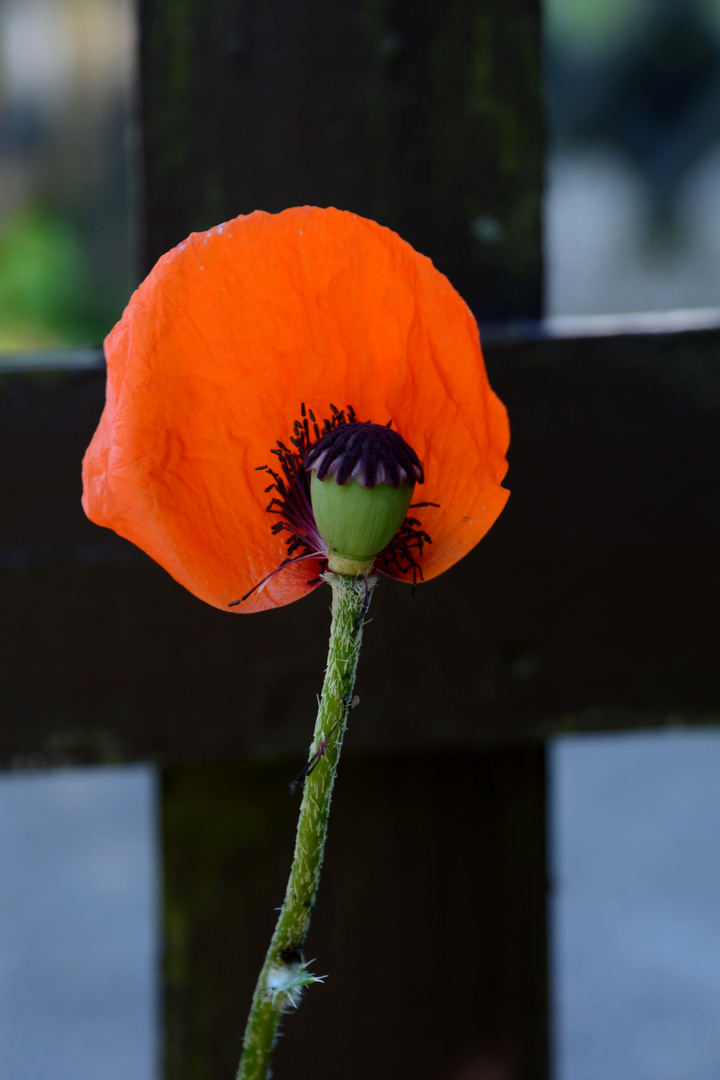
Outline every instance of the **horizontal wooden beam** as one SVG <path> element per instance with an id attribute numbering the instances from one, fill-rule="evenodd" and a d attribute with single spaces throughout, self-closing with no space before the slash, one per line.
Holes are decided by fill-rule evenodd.
<path id="1" fill-rule="evenodd" d="M 374 601 L 359 678 L 360 707 L 352 713 L 349 745 L 358 750 L 496 744 L 536 739 L 558 731 L 717 722 L 719 705 L 720 515 L 720 383 L 717 333 L 495 343 L 486 349 L 492 382 L 508 405 L 513 429 L 508 506 L 486 541 L 448 574 L 416 590 L 384 581 Z M 198 602 L 132 546 L 86 521 L 80 507 L 80 460 L 103 407 L 103 372 L 53 370 L 0 375 L 0 587 L 2 591 L 0 760 L 3 765 L 88 760 L 184 760 L 305 753 L 324 664 L 329 599 L 323 590 L 288 608 L 250 617 L 225 615 Z"/>

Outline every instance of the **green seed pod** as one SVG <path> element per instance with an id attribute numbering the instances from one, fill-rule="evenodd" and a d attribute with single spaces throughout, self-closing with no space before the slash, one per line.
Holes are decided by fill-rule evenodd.
<path id="1" fill-rule="evenodd" d="M 424 478 L 422 466 L 414 452 L 397 433 L 389 428 L 369 423 L 351 423 L 338 426 L 312 446 L 305 458 L 304 466 L 311 479 L 311 499 L 316 528 L 328 547 L 328 564 L 331 571 L 351 575 L 371 570 L 375 558 L 392 540 L 405 520 L 416 482 L 422 483 Z"/>
<path id="2" fill-rule="evenodd" d="M 375 556 L 392 540 L 405 519 L 414 489 L 405 484 L 395 488 L 384 482 L 372 488 L 365 488 L 355 481 L 340 485 L 331 475 L 325 480 L 319 480 L 314 470 L 311 477 L 311 500 L 317 529 L 328 546 L 328 560 L 330 569 L 342 573 L 361 573 L 372 568 Z"/>

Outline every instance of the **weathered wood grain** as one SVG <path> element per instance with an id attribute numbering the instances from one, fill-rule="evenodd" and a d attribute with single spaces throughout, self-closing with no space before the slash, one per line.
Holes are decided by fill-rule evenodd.
<path id="1" fill-rule="evenodd" d="M 537 0 L 381 0 L 267 0 L 260 4 L 242 0 L 141 0 L 141 42 L 144 269 L 189 233 L 258 208 L 273 212 L 295 205 L 334 205 L 372 218 L 396 230 L 447 274 L 477 314 L 484 318 L 539 317 L 541 300 L 541 210 L 543 131 L 540 56 L 540 15 Z"/>
<path id="2" fill-rule="evenodd" d="M 310 987 L 297 1015 L 287 1016 L 276 1053 L 275 1075 L 301 1080 L 398 1080 L 459 1080 L 471 1076 L 544 1080 L 547 1074 L 544 787 L 543 750 L 539 748 L 405 756 L 347 755 L 341 764 L 317 909 L 307 946 L 314 972 L 328 975 L 325 985 Z M 229 763 L 174 767 L 164 772 L 167 1048 L 167 1080 L 218 1080 L 235 1074 L 244 1019 L 282 895 L 293 841 L 297 801 L 286 792 L 295 764 Z"/>
<path id="3" fill-rule="evenodd" d="M 443 577 L 416 590 L 385 580 L 377 592 L 360 667 L 360 706 L 352 716 L 349 746 L 390 751 L 437 746 L 479 746 L 536 739 L 556 731 L 715 722 L 719 711 L 720 504 L 716 496 L 720 462 L 720 398 L 717 335 L 697 334 L 496 345 L 486 350 L 493 383 L 509 407 L 513 429 L 508 506 L 492 531 L 473 553 Z M 2 764 L 72 760 L 183 760 L 304 753 L 324 664 L 329 602 L 323 590 L 288 608 L 251 617 L 225 615 L 198 602 L 131 546 L 85 520 L 80 507 L 80 461 L 102 407 L 102 372 L 7 374 L 0 382 L 0 554 L 2 601 Z"/>

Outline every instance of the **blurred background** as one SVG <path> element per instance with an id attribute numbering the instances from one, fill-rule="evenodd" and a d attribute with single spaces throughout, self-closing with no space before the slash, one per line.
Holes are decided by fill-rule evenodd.
<path id="1" fill-rule="evenodd" d="M 556 1080 L 713 1080 L 720 1075 L 720 911 L 717 906 L 720 839 L 720 735 L 674 731 L 669 732 L 556 738 L 551 743 L 552 810 L 551 834 L 554 1060 Z M 544 213 L 546 317 L 720 309 L 720 0 L 547 0 L 545 7 L 545 75 L 548 145 Z M 44 761 L 23 761 L 23 771 L 0 778 L 0 1035 L 2 1080 L 32 1080 L 47 1073 L 60 1080 L 158 1080 L 158 884 L 155 773 L 149 767 L 43 773 Z M 98 345 L 120 313 L 137 279 L 133 180 L 138 165 L 129 118 L 134 107 L 135 12 L 129 0 L 0 0 L 0 362 L 23 353 Z"/>
<path id="2" fill-rule="evenodd" d="M 134 282 L 134 238 L 132 205 L 131 130 L 128 120 L 131 106 L 135 33 L 133 4 L 126 0 L 2 0 L 0 7 L 0 349 L 5 351 L 98 343 L 121 312 Z"/>
<path id="3" fill-rule="evenodd" d="M 718 0 L 606 0 L 547 0 L 544 6 L 546 112 L 548 141 L 544 219 L 545 265 L 545 311 L 548 316 L 717 307 L 720 254 L 720 7 Z M 121 311 L 136 280 L 137 242 L 133 210 L 133 177 L 137 164 L 128 120 L 134 106 L 133 83 L 135 44 L 134 8 L 128 0 L 0 0 L 0 350 L 98 344 Z"/>
<path id="4" fill-rule="evenodd" d="M 588 0 L 547 0 L 545 7 L 545 65 L 549 146 L 545 211 L 546 315 L 656 311 L 717 306 L 720 301 L 720 4 L 715 0 L 609 0 L 601 5 Z"/>

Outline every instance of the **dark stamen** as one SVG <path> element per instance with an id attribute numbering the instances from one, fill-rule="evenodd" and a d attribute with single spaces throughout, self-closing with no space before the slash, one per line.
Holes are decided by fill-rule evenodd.
<path id="1" fill-rule="evenodd" d="M 273 482 L 263 490 L 276 493 L 265 509 L 280 518 L 269 526 L 271 534 L 287 533 L 285 559 L 238 600 L 229 603 L 227 607 L 235 607 L 263 588 L 275 575 L 288 566 L 303 561 L 317 561 L 325 571 L 327 563 L 325 546 L 316 529 L 310 498 L 310 470 L 313 457 L 320 443 L 335 432 L 345 453 L 359 461 L 361 470 L 374 481 L 378 474 L 391 477 L 397 483 L 406 482 L 403 476 L 422 482 L 422 466 L 414 452 L 391 427 L 358 422 L 353 408 L 338 409 L 334 404 L 330 404 L 331 418 L 323 420 L 321 429 L 312 411 L 301 403 L 301 418 L 295 422 L 288 445 L 280 439 L 270 451 L 277 459 L 277 471 L 267 465 L 256 466 L 256 471 L 267 471 Z M 378 557 L 376 567 L 406 574 L 412 571 L 413 585 L 423 577 L 419 561 L 425 544 L 432 541 L 415 518 L 406 518 L 397 535 Z M 378 447 L 367 437 L 370 427 L 383 433 Z M 321 573 L 307 581 L 308 586 L 319 584 L 324 578 Z M 437 506 L 433 503 L 416 503 L 414 507 Z M 343 474 L 350 478 L 352 467 L 343 469 Z"/>
<path id="2" fill-rule="evenodd" d="M 413 486 L 424 481 L 423 467 L 415 452 L 398 433 L 388 427 L 367 422 L 361 423 L 356 421 L 341 424 L 325 434 L 322 439 L 311 447 L 304 460 L 305 470 L 316 472 L 318 480 L 324 481 L 331 475 L 339 486 L 354 481 L 366 488 L 372 488 L 384 482 L 395 488 L 404 485 Z"/>

